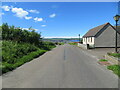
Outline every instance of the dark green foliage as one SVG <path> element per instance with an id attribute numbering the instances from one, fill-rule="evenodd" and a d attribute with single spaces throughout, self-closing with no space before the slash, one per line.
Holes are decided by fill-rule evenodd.
<path id="1" fill-rule="evenodd" d="M 46 50 L 50 50 L 55 47 L 55 44 L 51 42 L 41 42 L 43 43 L 39 44 L 39 48 Z"/>
<path id="2" fill-rule="evenodd" d="M 19 28 L 15 28 L 14 26 L 8 26 L 8 24 L 7 23 L 3 24 L 0 28 L 0 33 L 2 30 L 2 38 L 0 38 L 0 39 L 4 39 L 0 41 L 0 46 L 2 43 L 2 48 L 0 50 L 2 49 L 2 52 L 0 52 L 0 57 L 2 57 L 2 63 L 0 60 L 0 69 L 2 69 L 2 72 L 5 73 L 12 70 L 25 63 L 41 55 L 47 51 L 50 50 L 55 47 L 55 44 L 51 42 L 43 42 L 41 39 L 41 35 L 35 32 L 36 31 L 31 31 L 23 30 Z"/>
<path id="3" fill-rule="evenodd" d="M 35 46 L 27 43 L 21 43 L 10 41 L 2 41 L 2 61 L 5 62 L 10 63 L 8 64 L 13 64 L 17 62 L 18 58 L 20 58 L 24 56 L 25 55 L 26 55 L 31 52 L 36 51 L 39 49 Z"/>
<path id="4" fill-rule="evenodd" d="M 2 39 L 5 40 L 11 40 L 20 42 L 24 42 L 32 44 L 39 45 L 39 43 L 41 39 L 41 37 L 40 39 L 41 35 L 37 33 L 33 30 L 32 31 L 22 30 L 21 28 L 17 28 L 14 26 L 8 26 L 8 24 L 7 23 L 3 23 L 2 26 Z"/>
<path id="5" fill-rule="evenodd" d="M 16 63 L 12 64 L 6 63 L 8 62 L 3 62 L 0 68 L 1 70 L 2 68 L 2 73 L 5 73 L 14 69 L 22 65 L 27 62 L 28 62 L 37 57 L 45 53 L 47 51 L 45 50 L 40 50 L 39 48 L 39 50 L 32 52 L 27 55 L 23 56 L 23 57 L 18 59 Z"/>
<path id="6" fill-rule="evenodd" d="M 111 65 L 106 67 L 109 68 L 107 69 L 111 70 L 120 77 L 120 65 Z"/>

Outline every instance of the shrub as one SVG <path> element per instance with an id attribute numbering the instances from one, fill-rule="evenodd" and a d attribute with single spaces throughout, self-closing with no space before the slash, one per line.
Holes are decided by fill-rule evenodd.
<path id="1" fill-rule="evenodd" d="M 25 43 L 21 43 L 10 41 L 2 41 L 2 61 L 5 62 L 10 63 L 8 64 L 13 64 L 17 62 L 17 60 L 25 55 L 26 55 L 34 51 L 37 51 L 39 49 L 35 46 L 30 44 Z"/>
<path id="2" fill-rule="evenodd" d="M 23 57 L 18 59 L 16 63 L 12 64 L 10 64 L 7 62 L 3 62 L 0 68 L 1 70 L 2 68 L 2 73 L 5 73 L 14 69 L 24 64 L 25 63 L 30 61 L 34 58 L 36 58 L 41 55 L 45 53 L 47 51 L 45 50 L 40 50 L 39 48 L 39 50 L 32 52 L 27 55 L 23 56 Z"/>
<path id="3" fill-rule="evenodd" d="M 25 43 L 35 44 L 37 46 L 38 45 L 40 40 L 41 40 L 41 35 L 34 31 L 35 30 L 30 31 L 26 30 L 22 30 L 20 27 L 10 26 L 6 23 L 3 23 L 1 27 L 2 29 L 1 28 L 2 32 L 2 39 L 5 40 L 9 40 L 21 42 L 27 42 Z"/>
<path id="4" fill-rule="evenodd" d="M 39 48 L 46 50 L 50 50 L 55 47 L 56 47 L 55 43 L 49 42 L 45 41 L 47 42 L 42 42 L 40 46 L 39 44 Z"/>

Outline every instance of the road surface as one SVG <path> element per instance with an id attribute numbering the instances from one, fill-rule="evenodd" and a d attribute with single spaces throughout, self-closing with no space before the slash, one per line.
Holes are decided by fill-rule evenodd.
<path id="1" fill-rule="evenodd" d="M 97 63 L 97 57 L 93 56 L 89 53 L 75 46 L 65 45 L 61 45 L 63 46 L 59 46 L 39 57 L 23 65 L 15 70 L 4 75 L 3 74 L 2 80 L 3 80 L 2 84 L 3 88 L 117 88 L 118 86 L 118 77 L 110 71 L 105 68 L 107 67 L 102 66 Z"/>

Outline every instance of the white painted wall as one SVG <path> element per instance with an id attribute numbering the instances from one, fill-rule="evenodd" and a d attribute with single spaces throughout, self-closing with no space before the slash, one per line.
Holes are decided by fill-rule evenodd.
<path id="1" fill-rule="evenodd" d="M 83 44 L 85 44 L 94 45 L 95 40 L 94 42 L 95 38 L 93 37 L 86 37 L 88 38 L 83 38 Z"/>

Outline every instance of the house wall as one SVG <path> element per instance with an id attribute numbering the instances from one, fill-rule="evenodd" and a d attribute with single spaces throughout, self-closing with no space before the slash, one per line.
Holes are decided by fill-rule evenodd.
<path id="1" fill-rule="evenodd" d="M 89 44 L 92 48 L 94 45 L 94 37 L 85 37 L 87 38 L 83 38 L 83 44 Z"/>
<path id="2" fill-rule="evenodd" d="M 95 38 L 95 47 L 115 47 L 115 30 L 110 26 L 108 26 L 99 36 Z M 120 36 L 118 36 L 118 43 L 120 43 L 119 40 L 120 40 Z"/>

